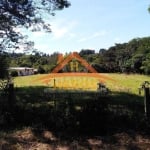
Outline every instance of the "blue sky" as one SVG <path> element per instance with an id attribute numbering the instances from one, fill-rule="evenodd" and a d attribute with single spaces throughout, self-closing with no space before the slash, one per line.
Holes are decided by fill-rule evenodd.
<path id="1" fill-rule="evenodd" d="M 44 19 L 51 24 L 52 33 L 36 32 L 29 34 L 29 40 L 33 40 L 35 43 L 35 48 L 46 53 L 50 53 L 57 52 L 63 53 L 77 51 L 79 52 L 82 49 L 92 49 L 98 52 L 102 48 L 108 48 L 112 46 L 116 43 L 122 43 L 127 42 L 134 38 L 150 36 L 150 15 L 147 10 L 149 5 L 150 5 L 150 1 L 146 0 L 96 0 L 90 1 L 92 0 L 70 0 L 72 6 L 68 8 L 61 11 L 57 11 L 55 17 L 48 16 Z"/>

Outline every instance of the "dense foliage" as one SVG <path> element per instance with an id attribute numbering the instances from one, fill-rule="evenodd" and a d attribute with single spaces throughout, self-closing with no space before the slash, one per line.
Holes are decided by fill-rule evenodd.
<path id="1" fill-rule="evenodd" d="M 32 67 L 37 69 L 38 71 L 38 73 L 46 73 L 51 72 L 52 69 L 56 66 L 57 60 L 57 55 L 59 54 L 55 53 L 52 53 L 54 54 L 48 55 L 40 52 L 36 52 L 33 54 L 28 55 L 21 53 L 11 53 L 9 56 L 10 63 L 10 67 Z"/>
<path id="2" fill-rule="evenodd" d="M 98 72 L 126 72 L 131 73 L 129 72 L 135 73 L 139 73 L 150 74 L 150 37 L 146 37 L 142 38 L 139 38 L 133 39 L 127 43 L 117 44 L 116 44 L 108 49 L 101 49 L 100 48 L 99 53 L 91 54 L 85 54 L 84 57 L 85 58 L 90 62 L 91 62 Z M 83 50 L 82 53 L 83 55 Z"/>
<path id="3" fill-rule="evenodd" d="M 60 10 L 64 8 L 69 6 L 71 4 L 66 0 L 1 0 L 0 3 L 0 11 L 1 9 L 0 18 L 0 44 L 1 50 L 4 50 L 12 48 L 18 48 L 21 44 L 32 45 L 32 42 L 27 42 L 25 37 L 23 36 L 18 28 L 21 27 L 29 28 L 33 31 L 42 30 L 42 29 L 47 31 L 50 32 L 50 25 L 43 20 L 43 15 L 49 14 L 54 15 L 54 11 L 56 10 Z"/>
<path id="4" fill-rule="evenodd" d="M 86 49 L 82 49 L 79 54 L 85 59 L 99 72 L 112 72 L 129 73 L 150 74 L 150 37 L 143 37 L 145 38 L 141 38 L 133 39 L 127 43 L 117 44 L 107 49 L 100 49 L 98 53 L 97 54 L 94 50 Z M 35 52 L 29 55 L 16 53 L 7 53 L 8 56 L 10 61 L 10 66 L 13 67 L 33 67 L 37 69 L 38 69 L 39 73 L 46 73 L 51 72 L 53 68 L 57 65 L 57 59 L 58 53 L 55 53 L 50 55 L 35 51 Z M 82 71 L 83 66 L 79 64 L 79 71 Z M 67 68 L 70 65 L 68 64 Z"/>
<path id="5" fill-rule="evenodd" d="M 0 54 L 0 79 L 5 79 L 6 75 L 7 77 L 7 72 L 6 68 L 8 67 L 8 62 L 7 58 L 9 58 L 4 54 Z"/>

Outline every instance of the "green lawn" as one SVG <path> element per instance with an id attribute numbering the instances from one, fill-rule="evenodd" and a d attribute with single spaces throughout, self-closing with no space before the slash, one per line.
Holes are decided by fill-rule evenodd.
<path id="1" fill-rule="evenodd" d="M 143 82 L 146 81 L 150 81 L 150 76 L 143 75 L 133 74 L 115 74 L 112 73 L 108 74 L 104 74 L 106 75 L 115 80 L 116 81 L 108 81 L 106 82 L 106 86 L 107 86 L 113 91 L 123 92 L 127 92 L 135 94 L 138 94 L 139 93 L 139 89 L 138 89 Z"/>
<path id="2" fill-rule="evenodd" d="M 124 92 L 128 92 L 134 94 L 138 94 L 138 89 L 140 86 L 144 81 L 150 81 L 150 76 L 133 74 L 119 74 L 110 73 L 106 74 L 101 74 L 113 79 L 113 81 L 111 80 L 106 80 L 105 83 L 108 88 L 112 91 Z M 43 75 L 38 74 L 38 75 L 27 76 L 19 77 L 14 78 L 14 82 L 16 87 L 34 86 L 48 86 L 45 84 L 41 82 L 43 81 L 37 80 L 45 76 L 47 75 L 45 74 L 41 74 Z M 98 81 L 95 79 L 89 77 L 89 79 L 85 79 L 85 77 L 77 78 L 79 79 L 75 80 L 75 77 L 63 77 L 59 78 L 56 78 L 56 82 L 58 87 L 59 87 L 59 82 L 63 83 L 66 87 L 67 86 L 65 82 L 72 82 L 72 83 L 75 89 L 76 88 L 78 88 L 80 84 L 82 83 L 82 79 L 85 83 L 85 81 L 89 82 L 86 84 L 88 85 L 92 84 L 93 85 L 93 89 L 97 89 L 96 88 L 95 84 L 96 85 Z M 49 85 L 49 86 L 53 86 L 53 81 L 51 81 Z M 78 86 L 78 87 L 75 87 L 75 86 L 79 85 Z M 78 83 L 79 81 L 80 83 Z M 83 89 L 83 86 L 82 87 Z"/>
<path id="3" fill-rule="evenodd" d="M 45 85 L 41 82 L 39 81 L 35 81 L 38 79 L 45 76 L 45 74 L 38 74 L 38 75 L 24 76 L 15 77 L 13 80 L 16 87 L 20 87 L 33 86 L 42 86 Z"/>

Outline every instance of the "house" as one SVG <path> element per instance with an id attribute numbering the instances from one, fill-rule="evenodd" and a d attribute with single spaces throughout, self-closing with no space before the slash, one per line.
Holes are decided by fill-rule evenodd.
<path id="1" fill-rule="evenodd" d="M 11 67 L 10 66 L 9 71 L 16 71 L 18 74 L 18 76 L 22 76 L 33 75 L 37 70 L 37 69 L 26 67 Z"/>

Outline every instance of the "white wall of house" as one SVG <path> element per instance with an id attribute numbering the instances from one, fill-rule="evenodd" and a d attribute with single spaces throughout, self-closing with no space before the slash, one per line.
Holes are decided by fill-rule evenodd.
<path id="1" fill-rule="evenodd" d="M 18 76 L 22 76 L 33 75 L 34 73 L 34 68 L 24 67 L 10 67 L 9 70 L 12 71 L 17 71 L 18 72 Z"/>

